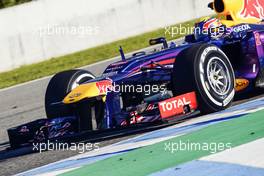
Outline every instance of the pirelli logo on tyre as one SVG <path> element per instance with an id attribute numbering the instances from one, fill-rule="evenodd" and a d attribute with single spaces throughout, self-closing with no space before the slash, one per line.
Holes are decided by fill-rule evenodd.
<path id="1" fill-rule="evenodd" d="M 197 103 L 196 96 L 195 92 L 191 92 L 186 94 L 168 99 L 159 103 L 159 107 L 160 113 L 162 118 L 166 118 L 181 114 L 185 113 L 184 112 L 184 106 L 189 105 L 190 109 L 193 110 L 197 109 Z"/>

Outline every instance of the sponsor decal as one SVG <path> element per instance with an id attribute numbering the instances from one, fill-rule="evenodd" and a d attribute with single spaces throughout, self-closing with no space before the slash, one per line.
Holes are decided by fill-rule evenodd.
<path id="1" fill-rule="evenodd" d="M 166 118 L 181 114 L 185 113 L 184 112 L 183 108 L 185 107 L 183 106 L 189 105 L 192 111 L 193 110 L 197 108 L 197 104 L 195 92 L 190 92 L 192 93 L 189 93 L 179 96 L 169 99 L 166 100 L 159 103 L 159 107 L 160 113 L 162 118 Z"/>
<path id="2" fill-rule="evenodd" d="M 261 38 L 260 39 L 260 34 L 257 32 L 254 33 L 256 45 L 258 46 L 262 45 Z"/>
<path id="3" fill-rule="evenodd" d="M 79 97 L 83 94 L 80 93 L 76 93 L 69 96 L 70 100 L 71 99 Z"/>
<path id="4" fill-rule="evenodd" d="M 247 18 L 254 17 L 252 18 L 264 19 L 264 1 L 262 0 L 242 0 L 244 1 L 243 8 L 240 14 L 242 17 Z"/>
<path id="5" fill-rule="evenodd" d="M 233 31 L 238 33 L 239 32 L 245 31 L 251 29 L 251 27 L 247 24 L 245 25 L 241 25 L 233 28 Z"/>
<path id="6" fill-rule="evenodd" d="M 119 66 L 117 66 L 111 67 L 106 69 L 107 72 L 111 71 L 112 72 L 119 70 L 123 68 L 123 65 Z"/>
<path id="7" fill-rule="evenodd" d="M 238 91 L 236 92 L 241 91 L 245 89 L 249 86 L 249 81 L 245 79 L 236 79 L 236 81 L 235 90 Z"/>
<path id="8" fill-rule="evenodd" d="M 150 111 L 155 109 L 155 105 L 153 104 L 149 104 L 146 110 L 146 111 Z"/>
<path id="9" fill-rule="evenodd" d="M 233 90 L 226 98 L 223 102 L 223 106 L 225 106 L 229 104 L 233 99 L 235 95 L 235 90 Z"/>
<path id="10" fill-rule="evenodd" d="M 115 72 L 111 72 L 105 73 L 101 76 L 106 77 L 110 77 L 115 75 L 119 72 L 117 71 L 113 71 Z"/>
<path id="11" fill-rule="evenodd" d="M 118 66 L 124 64 L 128 63 L 126 62 L 128 61 L 123 61 L 115 63 L 114 63 L 109 66 Z"/>
<path id="12" fill-rule="evenodd" d="M 100 93 L 101 94 L 105 94 L 109 91 L 107 90 L 112 90 L 113 89 L 112 80 L 105 80 L 97 82 L 96 81 L 96 86 L 98 89 Z"/>

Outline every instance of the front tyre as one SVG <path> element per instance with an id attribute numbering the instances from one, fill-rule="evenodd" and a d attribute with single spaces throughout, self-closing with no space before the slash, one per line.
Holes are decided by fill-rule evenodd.
<path id="1" fill-rule="evenodd" d="M 235 78 L 232 66 L 229 60 L 222 50 L 214 45 L 208 44 L 197 44 L 183 51 L 178 55 L 174 64 L 173 72 L 172 77 L 173 91 L 174 95 L 178 95 L 189 92 L 194 91 L 196 92 L 200 111 L 205 114 L 218 111 L 223 110 L 229 107 L 234 99 L 235 91 L 234 87 L 235 85 Z"/>
<path id="2" fill-rule="evenodd" d="M 52 118 L 70 116 L 74 115 L 72 110 L 69 106 L 65 105 L 55 105 L 57 104 L 61 102 L 62 102 L 66 95 L 79 85 L 87 81 L 96 78 L 93 74 L 88 71 L 84 70 L 67 70 L 69 71 L 64 71 L 59 73 L 54 76 L 53 76 L 48 85 L 45 96 L 45 107 L 47 118 Z"/>

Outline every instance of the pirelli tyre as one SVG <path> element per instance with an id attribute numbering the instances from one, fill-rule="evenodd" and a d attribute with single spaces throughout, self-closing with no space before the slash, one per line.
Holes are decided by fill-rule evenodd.
<path id="1" fill-rule="evenodd" d="M 223 110 L 229 107 L 234 99 L 235 91 L 235 78 L 233 69 L 231 64 L 229 60 L 223 51 L 214 45 L 208 44 L 197 44 L 181 52 L 176 58 L 174 65 L 172 76 L 172 87 L 174 95 L 180 95 L 189 92 L 195 91 L 197 96 L 199 106 L 199 110 L 204 114 L 218 111 Z"/>
<path id="2" fill-rule="evenodd" d="M 53 118 L 60 117 L 69 116 L 73 115 L 73 113 L 69 107 L 60 103 L 69 92 L 78 86 L 78 85 L 87 81 L 96 78 L 93 74 L 88 71 L 84 70 L 80 70 L 76 69 L 77 70 L 70 70 L 61 72 L 52 77 L 50 81 L 46 90 L 45 99 L 45 107 L 47 118 Z"/>

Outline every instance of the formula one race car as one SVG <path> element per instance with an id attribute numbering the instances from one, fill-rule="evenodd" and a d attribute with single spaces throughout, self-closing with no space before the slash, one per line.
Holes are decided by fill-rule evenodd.
<path id="1" fill-rule="evenodd" d="M 236 93 L 244 93 L 255 88 L 264 88 L 264 26 L 262 22 L 264 18 L 264 2 L 256 0 L 254 5 L 253 1 L 239 0 L 216 0 L 208 6 L 216 11 L 218 18 L 206 18 L 196 23 L 194 33 L 185 37 L 184 43 L 178 45 L 173 42 L 168 43 L 165 38 L 150 39 L 150 45 L 162 44 L 162 48 L 135 53 L 130 57 L 126 57 L 121 47 L 120 52 L 122 60 L 109 65 L 100 77 L 96 77 L 91 73 L 85 70 L 70 70 L 56 74 L 51 80 L 46 91 L 45 104 L 47 119 L 43 119 L 16 127 L 8 130 L 11 146 L 15 148 L 31 143 L 44 141 L 87 131 L 121 128 L 146 123 L 176 121 L 191 117 L 199 112 L 205 114 L 224 110 L 230 106 Z"/>

